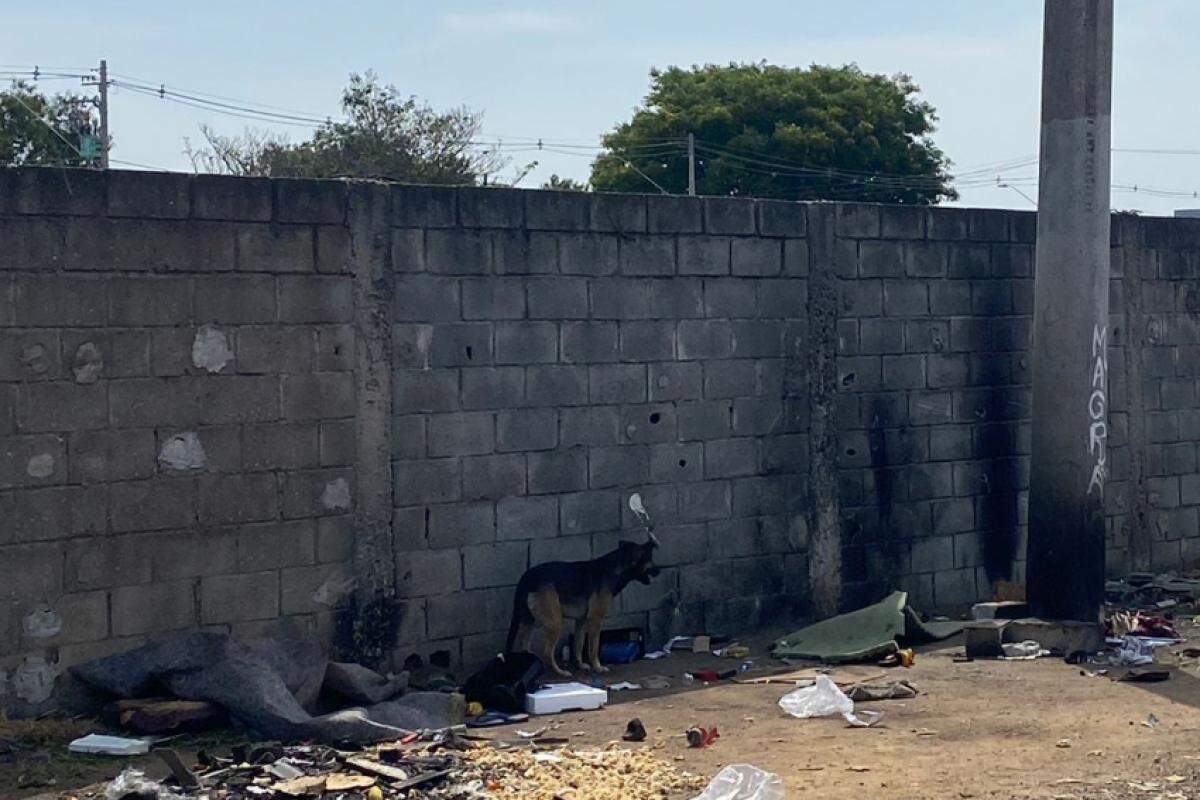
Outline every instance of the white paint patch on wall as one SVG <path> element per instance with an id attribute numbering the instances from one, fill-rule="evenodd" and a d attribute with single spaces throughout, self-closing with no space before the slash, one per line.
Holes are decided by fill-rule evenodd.
<path id="1" fill-rule="evenodd" d="M 329 510 L 348 510 L 351 506 L 351 494 L 349 482 L 344 478 L 339 478 L 326 484 L 322 493 L 321 500 L 324 507 Z"/>
<path id="2" fill-rule="evenodd" d="M 77 348 L 74 359 L 73 373 L 78 384 L 92 384 L 97 381 L 104 366 L 103 357 L 98 347 L 93 342 L 85 342 Z"/>
<path id="3" fill-rule="evenodd" d="M 220 372 L 233 359 L 234 355 L 229 345 L 228 339 L 222 331 L 210 325 L 203 325 L 197 330 L 192 349 L 192 360 L 195 367 L 206 370 L 211 373 Z"/>
<path id="4" fill-rule="evenodd" d="M 206 454 L 197 432 L 183 432 L 170 437 L 163 443 L 158 456 L 158 460 L 162 468 L 177 471 L 192 471 L 203 470 L 206 466 Z"/>
<path id="5" fill-rule="evenodd" d="M 57 613 L 48 608 L 40 608 L 29 613 L 23 618 L 22 625 L 25 635 L 32 638 L 48 638 L 57 635 L 62 629 L 62 619 Z"/>
<path id="6" fill-rule="evenodd" d="M 46 349 L 42 344 L 35 343 L 24 347 L 23 346 L 20 358 L 22 364 L 33 373 L 38 374 L 43 374 L 47 372 L 49 365 L 49 360 Z"/>
<path id="7" fill-rule="evenodd" d="M 39 479 L 43 479 L 52 476 L 55 470 L 55 460 L 52 454 L 46 453 L 34 454 L 27 462 L 26 471 L 29 476 Z"/>
<path id="8" fill-rule="evenodd" d="M 11 676 L 11 691 L 19 698 L 31 704 L 38 704 L 46 701 L 52 695 L 58 671 L 41 656 L 27 655 Z"/>
<path id="9" fill-rule="evenodd" d="M 315 603 L 331 608 L 336 607 L 340 604 L 343 598 L 353 591 L 356 583 L 354 577 L 338 573 L 332 575 L 313 593 L 312 598 Z"/>

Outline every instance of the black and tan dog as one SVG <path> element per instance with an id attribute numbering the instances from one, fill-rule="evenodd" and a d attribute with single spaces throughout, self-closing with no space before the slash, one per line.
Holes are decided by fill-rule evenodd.
<path id="1" fill-rule="evenodd" d="M 599 672 L 608 672 L 599 662 L 600 633 L 604 620 L 616 596 L 633 580 L 646 584 L 660 571 L 653 565 L 653 552 L 659 543 L 651 531 L 645 545 L 622 540 L 616 549 L 590 561 L 542 563 L 527 570 L 517 585 L 512 620 L 508 634 L 506 652 L 529 651 L 535 631 L 540 634 L 538 655 L 546 667 L 562 677 L 570 674 L 556 663 L 555 650 L 564 630 L 566 616 L 575 619 L 573 660 L 578 669 Z M 585 639 L 587 658 L 585 662 Z"/>

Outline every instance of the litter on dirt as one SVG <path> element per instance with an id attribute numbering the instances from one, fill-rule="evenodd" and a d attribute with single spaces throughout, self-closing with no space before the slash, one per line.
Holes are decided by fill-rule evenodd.
<path id="1" fill-rule="evenodd" d="M 781 659 L 815 659 L 831 663 L 874 660 L 895 653 L 901 648 L 898 639 L 908 643 L 919 643 L 944 639 L 961 631 L 964 624 L 956 622 L 923 622 L 907 604 L 907 592 L 895 592 L 880 602 L 852 612 L 821 621 L 780 639 L 773 646 L 772 655 Z"/>
<path id="2" fill-rule="evenodd" d="M 120 756 L 130 756 L 146 754 L 150 749 L 150 741 L 143 739 L 136 739 L 98 734 L 93 733 L 70 742 L 68 748 L 72 753 Z"/>

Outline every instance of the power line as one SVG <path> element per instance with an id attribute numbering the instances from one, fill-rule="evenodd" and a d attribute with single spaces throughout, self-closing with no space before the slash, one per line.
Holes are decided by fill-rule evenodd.
<path id="1" fill-rule="evenodd" d="M 48 122 L 44 119 L 16 93 L 9 95 L 14 98 L 20 105 L 24 107 L 35 120 L 43 125 L 47 128 L 58 138 L 79 156 L 82 160 L 86 160 L 79 148 Z"/>

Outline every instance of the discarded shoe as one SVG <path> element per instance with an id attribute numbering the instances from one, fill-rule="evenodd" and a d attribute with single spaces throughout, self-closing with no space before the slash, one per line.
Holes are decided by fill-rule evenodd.
<path id="1" fill-rule="evenodd" d="M 622 737 L 623 741 L 636 742 L 641 742 L 645 740 L 647 735 L 646 730 L 642 722 L 637 718 L 633 718 L 628 723 L 625 731 Z"/>

